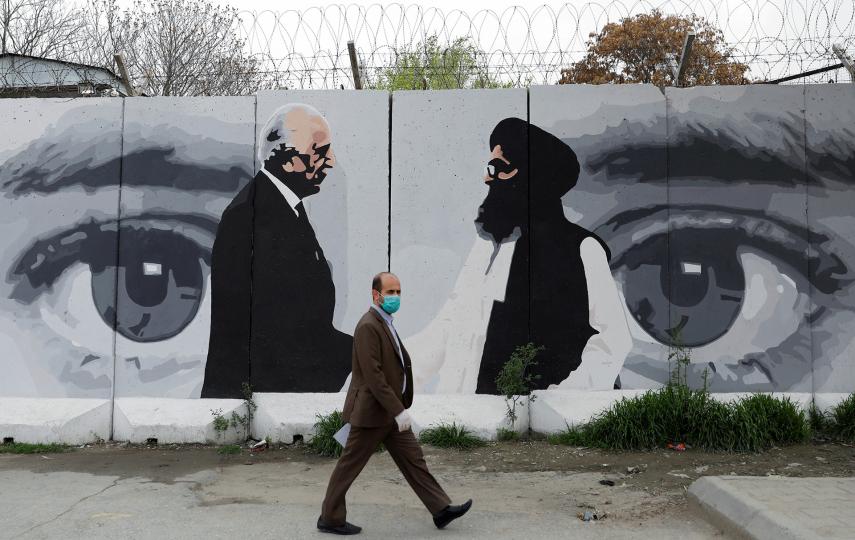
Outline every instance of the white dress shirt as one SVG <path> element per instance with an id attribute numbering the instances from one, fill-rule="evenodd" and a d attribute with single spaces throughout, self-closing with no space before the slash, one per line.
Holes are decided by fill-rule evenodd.
<path id="1" fill-rule="evenodd" d="M 293 212 L 299 217 L 299 213 L 296 207 L 302 200 L 289 188 L 281 181 L 263 167 L 260 169 L 272 182 L 280 192 L 288 203 Z"/>
<path id="2" fill-rule="evenodd" d="M 401 345 L 393 325 L 393 317 L 381 308 L 375 305 L 371 305 L 372 308 L 379 313 L 389 328 L 393 338 L 396 347 L 396 351 L 398 355 L 404 370 L 404 381 L 402 391 L 403 394 L 406 390 L 407 381 L 406 378 L 406 368 L 403 357 Z"/>

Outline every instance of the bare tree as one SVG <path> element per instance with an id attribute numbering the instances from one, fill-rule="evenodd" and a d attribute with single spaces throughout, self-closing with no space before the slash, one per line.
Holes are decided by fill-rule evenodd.
<path id="1" fill-rule="evenodd" d="M 258 61 L 246 52 L 245 44 L 236 34 L 237 12 L 234 8 L 216 5 L 207 0 L 138 0 L 128 9 L 121 9 L 115 0 L 90 0 L 85 15 L 89 45 L 86 53 L 92 56 L 91 63 L 112 66 L 114 51 L 124 53 L 132 84 L 149 95 L 241 95 L 254 93 L 259 87 Z"/>
<path id="2" fill-rule="evenodd" d="M 84 25 L 81 15 L 81 10 L 61 0 L 0 0 L 0 52 L 21 54 L 25 55 L 66 59 L 73 54 L 75 50 L 82 46 L 84 36 L 81 31 Z"/>

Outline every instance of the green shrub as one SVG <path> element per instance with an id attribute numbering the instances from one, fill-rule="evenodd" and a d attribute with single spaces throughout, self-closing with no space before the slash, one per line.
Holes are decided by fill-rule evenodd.
<path id="1" fill-rule="evenodd" d="M 420 435 L 420 441 L 433 446 L 445 448 L 470 449 L 486 445 L 486 441 L 473 435 L 464 426 L 459 426 L 455 423 L 449 424 L 443 423 L 436 427 L 428 428 L 423 430 Z"/>
<path id="2" fill-rule="evenodd" d="M 327 415 L 316 414 L 318 421 L 314 424 L 315 430 L 315 435 L 307 445 L 309 449 L 318 454 L 323 456 L 334 457 L 339 457 L 342 451 L 342 446 L 332 437 L 344 424 L 341 411 L 336 410 Z"/>
<path id="3" fill-rule="evenodd" d="M 850 394 L 847 398 L 833 408 L 832 409 L 829 416 L 830 432 L 837 438 L 848 441 L 855 441 L 855 394 Z"/>
<path id="4" fill-rule="evenodd" d="M 714 400 L 706 390 L 693 390 L 681 384 L 670 384 L 662 389 L 649 391 L 637 397 L 622 399 L 587 423 L 548 437 L 550 443 L 624 450 L 661 448 L 668 443 L 682 442 L 694 447 L 709 450 L 752 452 L 770 448 L 775 445 L 784 445 L 805 441 L 809 435 L 809 428 L 806 414 L 791 399 L 758 394 L 744 398 L 732 403 L 724 403 Z"/>
<path id="5" fill-rule="evenodd" d="M 48 444 L 12 443 L 0 444 L 0 453 L 23 454 L 48 453 L 56 453 L 65 452 L 71 448 L 67 445 L 52 443 Z"/>
<path id="6" fill-rule="evenodd" d="M 529 404 L 535 402 L 536 396 L 531 393 L 533 386 L 541 376 L 530 372 L 537 364 L 536 357 L 539 352 L 546 348 L 542 346 L 535 346 L 532 342 L 524 345 L 517 346 L 507 362 L 503 366 L 495 381 L 499 392 L 505 397 L 507 412 L 506 414 L 513 428 L 518 417 L 516 409 L 517 404 L 525 398 Z"/>
<path id="7" fill-rule="evenodd" d="M 518 441 L 520 437 L 519 433 L 511 429 L 503 428 L 499 428 L 497 431 L 497 441 Z"/>
<path id="8" fill-rule="evenodd" d="M 344 424 L 341 411 L 336 410 L 327 415 L 316 414 L 318 421 L 314 424 L 315 430 L 315 435 L 307 445 L 310 450 L 320 455 L 330 457 L 338 457 L 341 455 L 343 448 L 333 437 L 338 430 L 342 428 Z M 378 445 L 377 452 L 381 452 L 385 449 L 382 443 Z"/>

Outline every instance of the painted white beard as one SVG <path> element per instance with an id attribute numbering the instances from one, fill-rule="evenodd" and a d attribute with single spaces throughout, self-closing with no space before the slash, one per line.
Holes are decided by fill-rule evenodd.
<path id="1" fill-rule="evenodd" d="M 413 362 L 415 392 L 427 393 L 472 394 L 476 392 L 479 371 L 487 330 L 494 301 L 504 301 L 505 294 L 517 236 L 512 240 L 496 245 L 492 241 L 477 237 L 447 300 L 429 325 L 417 334 L 407 339 L 408 346 L 419 355 Z"/>

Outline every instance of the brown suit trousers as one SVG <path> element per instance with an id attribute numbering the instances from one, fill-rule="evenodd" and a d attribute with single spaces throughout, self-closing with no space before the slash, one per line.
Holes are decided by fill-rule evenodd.
<path id="1" fill-rule="evenodd" d="M 330 478 L 322 508 L 321 519 L 330 526 L 342 526 L 346 519 L 346 493 L 380 443 L 382 442 L 409 484 L 430 512 L 435 515 L 451 503 L 450 499 L 428 470 L 421 448 L 412 431 L 399 432 L 394 417 L 412 404 L 412 375 L 409 355 L 401 342 L 401 358 L 396 352 L 391 331 L 378 313 L 372 309 L 360 319 L 354 334 L 352 376 L 343 411 L 343 420 L 351 423 L 351 430 L 342 453 Z M 402 393 L 402 384 L 408 382 L 406 392 Z"/>
<path id="2" fill-rule="evenodd" d="M 346 493 L 380 443 L 383 443 L 410 486 L 431 514 L 435 515 L 451 503 L 450 499 L 428 469 L 420 446 L 411 429 L 400 433 L 395 422 L 387 426 L 367 428 L 352 427 L 345 447 L 330 478 L 322 508 L 321 519 L 330 526 L 340 526 L 346 522 Z"/>

